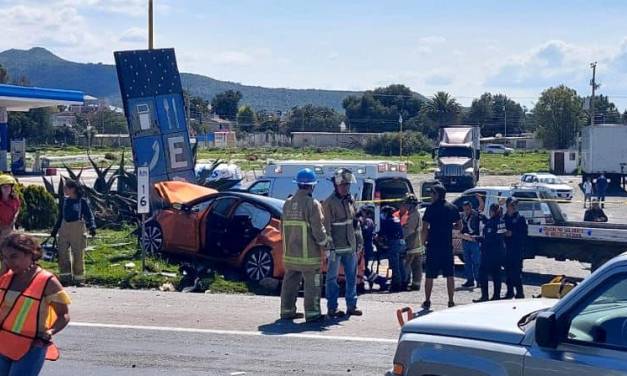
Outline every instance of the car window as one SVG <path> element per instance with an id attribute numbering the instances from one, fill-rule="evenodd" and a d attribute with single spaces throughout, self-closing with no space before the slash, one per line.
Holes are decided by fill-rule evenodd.
<path id="1" fill-rule="evenodd" d="M 582 344 L 595 345 L 616 348 L 627 352 L 627 274 L 621 274 L 607 283 L 602 284 L 596 297 L 577 311 L 571 320 L 568 332 L 568 340 Z"/>
<path id="2" fill-rule="evenodd" d="M 263 230 L 269 223 L 271 218 L 271 214 L 266 210 L 262 208 L 256 206 L 248 202 L 242 202 L 237 208 L 234 213 L 234 217 L 246 218 L 248 222 L 257 230 Z"/>
<path id="3" fill-rule="evenodd" d="M 398 178 L 385 178 L 381 179 L 377 179 L 376 184 L 376 191 L 380 194 L 380 198 L 383 200 L 403 198 L 408 193 L 412 193 L 411 187 L 409 183 L 406 179 Z"/>
<path id="4" fill-rule="evenodd" d="M 227 217 L 233 205 L 238 199 L 231 197 L 222 197 L 224 198 L 219 198 L 214 201 L 216 202 L 212 205 L 211 214 L 216 215 L 224 217 Z"/>
<path id="5" fill-rule="evenodd" d="M 261 195 L 265 195 L 269 193 L 270 187 L 270 181 L 260 181 L 255 183 L 249 188 L 249 192 L 255 194 Z"/>
<path id="6" fill-rule="evenodd" d="M 214 199 L 210 199 L 196 204 L 192 208 L 193 211 L 201 212 L 203 211 L 213 203 Z"/>
<path id="7" fill-rule="evenodd" d="M 362 200 L 365 201 L 372 200 L 373 198 L 373 191 L 374 187 L 373 183 L 368 181 L 364 181 L 362 195 Z"/>

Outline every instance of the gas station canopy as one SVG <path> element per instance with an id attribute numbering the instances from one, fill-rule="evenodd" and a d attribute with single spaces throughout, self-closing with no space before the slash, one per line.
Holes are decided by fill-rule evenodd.
<path id="1" fill-rule="evenodd" d="M 84 100 L 84 93 L 80 91 L 54 89 L 31 87 L 25 87 L 0 84 L 0 108 L 4 108 L 8 111 L 27 111 L 31 109 L 36 108 L 64 105 L 83 104 Z"/>

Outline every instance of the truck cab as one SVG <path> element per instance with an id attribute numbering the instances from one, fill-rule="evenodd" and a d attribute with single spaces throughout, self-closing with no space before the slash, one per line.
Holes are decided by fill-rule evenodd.
<path id="1" fill-rule="evenodd" d="M 476 185 L 480 176 L 480 167 L 479 163 L 480 157 L 480 131 L 479 127 L 471 126 L 452 126 L 440 128 L 439 141 L 438 146 L 433 152 L 433 157 L 436 161 L 437 165 L 435 172 L 435 179 L 439 180 L 448 190 L 462 190 Z"/>
<path id="2" fill-rule="evenodd" d="M 627 375 L 627 252 L 611 260 L 587 278 L 560 300 L 547 299 L 509 300 L 462 306 L 430 314 L 410 321 L 402 329 L 394 360 L 394 367 L 387 376 L 405 376 L 472 375 L 476 376 L 507 375 L 538 376 L 551 375 L 558 376 Z"/>

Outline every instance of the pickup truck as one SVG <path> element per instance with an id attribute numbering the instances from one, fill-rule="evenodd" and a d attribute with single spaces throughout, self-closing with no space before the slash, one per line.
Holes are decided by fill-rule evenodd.
<path id="1" fill-rule="evenodd" d="M 627 375 L 627 252 L 611 260 L 597 270 L 560 300 L 540 299 L 497 301 L 457 307 L 413 319 L 403 326 L 395 354 L 393 368 L 386 376 L 486 376 L 490 375 L 525 376 L 558 376 Z"/>

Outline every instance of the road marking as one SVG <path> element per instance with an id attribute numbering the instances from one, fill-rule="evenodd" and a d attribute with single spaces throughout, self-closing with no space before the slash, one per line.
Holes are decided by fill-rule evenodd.
<path id="1" fill-rule="evenodd" d="M 124 329 L 152 331 L 186 333 L 203 334 L 230 335 L 245 336 L 260 336 L 269 337 L 307 339 L 360 342 L 383 343 L 396 344 L 397 340 L 393 339 L 366 337 L 338 336 L 311 334 L 295 333 L 275 334 L 258 331 L 217 330 L 213 329 L 201 329 L 191 328 L 169 327 L 147 326 L 112 324 L 107 324 L 83 322 L 72 322 L 68 325 L 75 327 L 101 328 L 112 329 Z"/>

